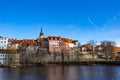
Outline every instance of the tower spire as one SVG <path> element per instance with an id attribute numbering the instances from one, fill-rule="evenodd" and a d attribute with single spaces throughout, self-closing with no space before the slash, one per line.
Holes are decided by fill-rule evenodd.
<path id="1" fill-rule="evenodd" d="M 42 30 L 42 26 L 41 29 L 41 33 L 43 33 Z"/>
<path id="2" fill-rule="evenodd" d="M 40 38 L 44 38 L 44 34 L 41 26 L 41 31 L 39 37 Z"/>

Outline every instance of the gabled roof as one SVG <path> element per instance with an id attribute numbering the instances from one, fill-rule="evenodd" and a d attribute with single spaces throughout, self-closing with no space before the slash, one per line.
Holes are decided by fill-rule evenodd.
<path id="1" fill-rule="evenodd" d="M 102 45 L 98 45 L 94 48 L 103 48 L 103 46 Z"/>
<path id="2" fill-rule="evenodd" d="M 48 36 L 48 38 L 62 38 L 59 36 Z"/>
<path id="3" fill-rule="evenodd" d="M 69 43 L 73 43 L 73 40 L 69 38 L 66 38 L 67 42 Z"/>
<path id="4" fill-rule="evenodd" d="M 27 47 L 31 45 L 35 46 L 36 44 L 37 46 L 37 42 L 33 40 L 23 40 L 22 45 L 22 46 Z"/>
<path id="5" fill-rule="evenodd" d="M 67 42 L 66 38 L 62 38 L 62 40 L 63 42 Z"/>
<path id="6" fill-rule="evenodd" d="M 48 39 L 46 38 L 37 38 L 37 40 L 42 41 L 48 41 Z"/>
<path id="7" fill-rule="evenodd" d="M 93 45 L 89 44 L 85 44 L 80 47 L 85 47 L 90 50 L 93 48 Z"/>
<path id="8" fill-rule="evenodd" d="M 62 37 L 58 36 L 48 36 L 48 39 L 51 40 L 51 39 L 55 40 L 56 38 L 58 40 Z"/>
<path id="9" fill-rule="evenodd" d="M 115 47 L 116 52 L 117 51 L 120 51 L 120 47 Z"/>
<path id="10" fill-rule="evenodd" d="M 21 42 L 21 40 L 14 40 L 10 43 L 15 44 L 20 44 Z"/>

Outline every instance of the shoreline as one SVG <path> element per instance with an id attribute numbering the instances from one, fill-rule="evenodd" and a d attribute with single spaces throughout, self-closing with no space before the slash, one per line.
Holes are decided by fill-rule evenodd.
<path id="1" fill-rule="evenodd" d="M 79 65 L 83 66 L 81 65 L 88 66 L 98 66 L 96 65 L 103 66 L 103 65 L 110 66 L 120 66 L 120 61 L 80 61 L 78 62 L 50 62 L 49 64 L 63 65 Z"/>
<path id="2" fill-rule="evenodd" d="M 75 65 L 84 66 L 120 66 L 120 61 L 80 61 L 78 62 L 52 62 L 44 63 L 40 64 L 42 63 L 32 64 L 27 64 L 13 65 L 8 66 L 6 65 L 0 65 L 0 68 L 9 68 L 22 67 L 20 68 L 25 67 L 37 67 L 41 66 L 45 67 L 52 66 L 77 66 Z"/>

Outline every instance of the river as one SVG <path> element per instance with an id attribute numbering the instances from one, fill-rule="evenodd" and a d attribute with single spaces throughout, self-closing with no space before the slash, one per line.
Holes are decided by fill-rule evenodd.
<path id="1" fill-rule="evenodd" d="M 120 80 L 120 67 L 118 66 L 51 66 L 47 67 L 40 67 L 24 68 L 0 68 L 0 80 Z"/>

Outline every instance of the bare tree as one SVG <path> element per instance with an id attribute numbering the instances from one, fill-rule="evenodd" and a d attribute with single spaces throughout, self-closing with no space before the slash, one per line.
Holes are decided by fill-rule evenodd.
<path id="1" fill-rule="evenodd" d="M 103 51 L 106 57 L 106 61 L 107 59 L 108 61 L 109 57 L 114 57 L 114 53 L 115 43 L 114 41 L 102 41 L 101 44 L 103 47 Z"/>
<path id="2" fill-rule="evenodd" d="M 97 41 L 93 40 L 91 40 L 87 43 L 92 45 L 92 53 L 91 51 L 93 59 L 94 59 L 95 55 L 95 48 Z"/>
<path id="3" fill-rule="evenodd" d="M 18 54 L 18 50 L 16 49 L 12 49 L 8 50 L 8 55 L 10 56 L 6 57 L 7 61 L 6 59 L 8 65 L 10 66 L 13 65 L 17 64 L 19 60 L 18 61 L 19 57 Z"/>

